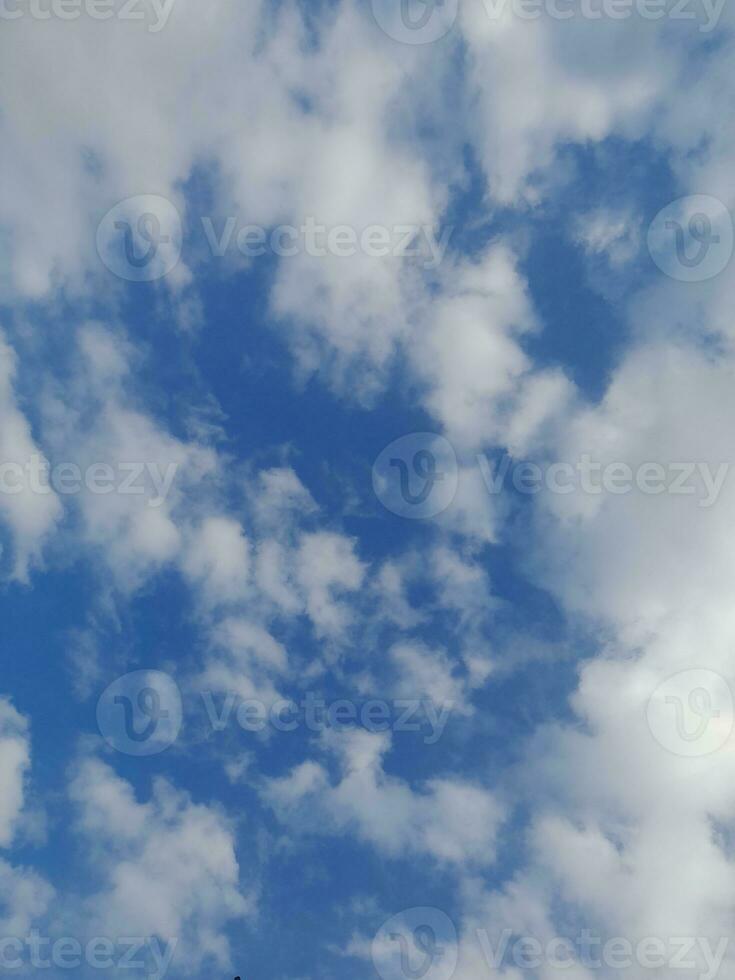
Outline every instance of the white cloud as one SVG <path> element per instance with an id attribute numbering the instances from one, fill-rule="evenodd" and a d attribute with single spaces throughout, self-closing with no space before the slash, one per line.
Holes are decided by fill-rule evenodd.
<path id="1" fill-rule="evenodd" d="M 501 17 L 492 18 L 487 11 L 496 5 L 479 1 L 461 5 L 461 27 L 468 46 L 470 82 L 474 90 L 472 134 L 494 199 L 507 204 L 525 199 L 534 204 L 540 195 L 531 178 L 552 165 L 557 146 L 569 142 L 599 141 L 615 132 L 634 133 L 648 120 L 659 99 L 666 96 L 676 60 L 672 50 L 664 47 L 659 26 L 636 18 L 618 22 L 609 17 L 603 26 L 578 14 L 568 21 L 543 15 L 533 20 L 515 16 L 511 4 L 507 4 Z"/>
<path id="2" fill-rule="evenodd" d="M 313 514 L 319 509 L 312 496 L 291 467 L 278 467 L 260 472 L 250 492 L 254 514 L 260 525 L 271 533 L 276 534 L 283 531 L 294 516 Z"/>
<path id="3" fill-rule="evenodd" d="M 458 868 L 491 865 L 495 859 L 496 836 L 504 815 L 504 809 L 492 793 L 481 787 L 457 778 L 437 778 L 429 781 L 422 789 L 414 791 L 408 783 L 385 772 L 382 760 L 390 748 L 390 736 L 357 731 L 330 735 L 326 740 L 326 746 L 339 762 L 340 777 L 336 785 L 331 785 L 326 768 L 310 760 L 295 768 L 288 776 L 266 780 L 262 792 L 264 798 L 294 831 L 317 833 L 353 833 L 385 854 L 396 858 L 406 853 L 427 854 L 439 861 Z"/>
<path id="4" fill-rule="evenodd" d="M 47 882 L 32 870 L 12 866 L 4 860 L 0 858 L 0 927 L 3 937 L 25 937 L 47 910 L 54 894 L 53 890 Z"/>
<path id="5" fill-rule="evenodd" d="M 640 223 L 631 212 L 617 212 L 605 209 L 598 209 L 579 216 L 574 223 L 573 233 L 576 241 L 587 251 L 593 255 L 605 255 L 613 267 L 623 266 L 635 256 L 640 246 Z"/>
<path id="6" fill-rule="evenodd" d="M 489 18 L 486 3 L 463 3 L 458 29 L 466 46 L 461 75 L 452 41 L 421 53 L 383 38 L 360 5 L 346 1 L 313 18 L 314 38 L 293 10 L 254 2 L 178 0 L 166 30 L 154 36 L 132 23 L 6 21 L 0 39 L 0 59 L 13 82 L 2 98 L 0 184 L 4 301 L 57 298 L 110 297 L 115 285 L 94 253 L 95 224 L 117 200 L 135 194 L 166 194 L 189 221 L 181 186 L 197 166 L 216 176 L 216 208 L 268 226 L 279 221 L 352 225 L 442 224 L 450 183 L 463 190 L 465 146 L 471 143 L 488 183 L 473 220 L 490 225 L 498 203 L 528 217 L 573 171 L 554 167 L 558 148 L 653 135 L 685 190 L 698 185 L 733 206 L 733 136 L 720 107 L 732 103 L 732 7 L 726 11 L 717 43 L 704 52 L 689 25 Z M 568 613 L 599 625 L 611 644 L 583 669 L 573 707 L 582 730 L 553 725 L 526 763 L 533 820 L 527 866 L 501 893 L 484 899 L 494 922 L 551 933 L 558 895 L 584 916 L 631 936 L 644 929 L 710 936 L 728 927 L 735 904 L 727 839 L 732 832 L 732 751 L 706 761 L 667 757 L 644 726 L 647 697 L 664 677 L 687 666 L 706 664 L 733 683 L 732 487 L 707 509 L 685 496 L 544 495 L 536 509 L 534 553 L 522 557 Z M 519 268 L 523 236 L 427 273 L 405 259 L 298 255 L 277 264 L 269 302 L 303 372 L 322 371 L 343 392 L 372 398 L 400 354 L 409 390 L 458 447 L 461 475 L 457 500 L 438 523 L 447 536 L 458 532 L 479 548 L 502 539 L 504 511 L 489 500 L 472 455 L 487 445 L 506 445 L 516 455 L 540 449 L 572 462 L 588 451 L 604 462 L 723 462 L 731 460 L 733 268 L 699 290 L 661 281 L 629 305 L 635 331 L 649 342 L 624 356 L 600 405 L 585 405 L 561 371 L 534 366 L 524 343 L 540 326 Z M 154 507 L 154 487 L 130 497 L 84 494 L 67 505 L 75 523 L 65 540 L 93 551 L 118 587 L 132 590 L 165 566 L 183 571 L 209 613 L 223 600 L 257 605 L 216 626 L 207 682 L 243 691 L 274 690 L 289 661 L 260 619 L 307 613 L 318 639 L 344 640 L 358 619 L 357 602 L 368 573 L 352 540 L 332 531 L 302 529 L 315 504 L 291 470 L 262 473 L 250 529 L 207 492 L 227 467 L 207 445 L 175 438 L 139 404 L 132 375 L 138 351 L 103 327 L 88 326 L 79 333 L 79 357 L 70 376 L 41 385 L 42 451 L 86 465 L 107 459 L 176 464 L 183 479 Z M 100 762 L 86 761 L 74 784 L 81 834 L 99 857 L 104 886 L 89 908 L 106 929 L 182 933 L 190 963 L 207 952 L 227 963 L 225 926 L 251 908 L 239 887 L 232 832 L 221 814 L 159 783 L 147 804 Z M 432 779 L 417 790 L 384 770 L 389 740 L 359 734 L 333 746 L 339 776 L 310 761 L 263 791 L 282 819 L 330 833 L 352 833 L 391 856 L 426 854 L 462 870 L 492 863 L 502 809 L 491 792 L 460 780 Z M 480 644 L 488 585 L 472 560 L 442 549 L 429 555 L 441 607 L 459 624 L 471 684 L 482 684 L 490 664 Z M 0 511 L 12 537 L 14 576 L 25 580 L 62 515 L 55 495 L 1 495 Z M 21 810 L 29 749 L 22 718 L 0 701 L 0 846 L 12 843 Z M 16 358 L 5 342 L 0 347 L 0 456 L 24 460 L 38 449 L 16 387 Z M 587 248 L 620 266 L 633 252 L 627 217 L 603 205 L 584 216 L 576 232 Z M 457 692 L 456 671 L 448 655 L 409 644 L 394 652 L 405 682 L 440 694 Z M 12 922 L 23 924 L 45 907 L 43 883 L 1 863 L 0 897 L 15 888 L 23 898 Z M 388 568 L 379 583 L 395 623 L 409 630 L 418 624 L 401 583 Z M 184 265 L 165 285 L 180 299 L 189 275 Z"/>
<path id="7" fill-rule="evenodd" d="M 43 544 L 61 517 L 62 507 L 55 493 L 35 493 L 27 478 L 27 467 L 35 457 L 41 459 L 42 455 L 33 438 L 29 423 L 18 405 L 13 386 L 17 368 L 16 356 L 0 332 L 0 455 L 5 469 L 13 463 L 17 472 L 8 472 L 3 481 L 7 484 L 0 493 L 0 514 L 11 531 L 14 549 L 13 564 L 13 576 L 23 581 L 27 580 L 30 566 L 39 559 Z"/>
<path id="8" fill-rule="evenodd" d="M 9 847 L 13 840 L 24 801 L 24 789 L 25 781 L 30 765 L 30 748 L 27 721 L 12 705 L 7 699 L 0 698 L 0 847 Z"/>
<path id="9" fill-rule="evenodd" d="M 463 679 L 455 675 L 455 667 L 443 651 L 429 649 L 418 643 L 403 642 L 391 648 L 389 655 L 396 668 L 398 676 L 394 688 L 396 695 L 405 698 L 429 698 L 438 705 L 451 705 L 461 711 L 468 711 L 469 707 L 465 702 L 466 694 Z"/>
<path id="10" fill-rule="evenodd" d="M 653 692 L 671 676 L 697 668 L 717 673 L 723 686 L 735 691 L 732 661 L 735 625 L 731 609 L 733 570 L 728 541 L 733 520 L 733 487 L 727 479 L 716 496 L 703 480 L 694 478 L 691 493 L 597 492 L 547 493 L 538 498 L 532 569 L 570 612 L 595 625 L 600 649 L 580 668 L 579 684 L 571 700 L 575 724 L 550 724 L 531 739 L 518 772 L 519 786 L 533 807 L 527 859 L 511 883 L 484 897 L 473 894 L 464 922 L 468 964 L 476 954 L 475 927 L 508 928 L 543 939 L 568 934 L 568 919 L 605 937 L 620 936 L 634 943 L 651 936 L 668 943 L 678 936 L 698 937 L 715 949 L 728 935 L 735 904 L 731 849 L 735 751 L 728 713 L 720 710 L 718 750 L 709 754 L 687 753 L 661 741 L 646 721 Z M 635 347 L 625 356 L 600 404 L 573 407 L 551 446 L 553 457 L 574 463 L 585 454 L 602 465 L 618 462 L 630 467 L 708 464 L 714 472 L 732 457 L 728 406 L 732 399 L 732 362 L 695 346 L 662 342 Z M 684 678 L 679 687 L 688 725 L 701 720 Z M 682 976 L 705 976 L 705 953 L 697 948 Z M 673 704 L 669 704 L 670 740 L 678 738 Z M 647 971 L 640 965 L 631 969 L 631 977 L 643 979 Z"/>
<path id="11" fill-rule="evenodd" d="M 223 588 L 223 568 L 215 569 L 205 554 L 209 534 L 216 532 L 218 525 L 205 525 L 196 539 L 194 530 L 184 535 L 196 515 L 186 494 L 212 476 L 218 459 L 209 446 L 183 442 L 171 436 L 159 422 L 141 408 L 131 370 L 141 354 L 124 338 L 96 323 L 82 326 L 78 335 L 79 357 L 75 359 L 73 379 L 63 386 L 50 379 L 42 399 L 44 444 L 56 461 L 74 465 L 81 474 L 74 493 L 65 498 L 76 517 L 75 547 L 88 547 L 108 567 L 117 586 L 125 591 L 137 588 L 152 572 L 181 560 L 187 571 L 198 574 L 191 552 L 184 553 L 184 540 L 198 542 L 199 557 L 215 591 Z M 113 468 L 112 489 L 101 494 L 90 477 L 100 465 Z"/>
<path id="12" fill-rule="evenodd" d="M 77 826 L 103 883 L 99 891 L 87 900 L 84 927 L 90 935 L 158 937 L 168 942 L 177 939 L 174 967 L 183 972 L 196 972 L 204 961 L 212 960 L 220 969 L 229 969 L 229 945 L 226 930 L 229 923 L 249 917 L 254 911 L 253 898 L 241 885 L 233 829 L 218 808 L 196 803 L 163 779 L 156 779 L 149 802 L 139 803 L 130 785 L 115 774 L 109 766 L 95 759 L 84 759 L 69 788 L 78 812 Z"/>
<path id="13" fill-rule="evenodd" d="M 275 686 L 277 679 L 287 675 L 289 666 L 287 651 L 267 631 L 243 618 L 231 618 L 223 621 L 214 628 L 212 638 L 212 650 L 196 683 L 197 687 L 204 692 L 221 693 L 227 696 L 234 695 L 244 700 L 257 699 L 269 706 L 281 697 Z"/>
<path id="14" fill-rule="evenodd" d="M 28 721 L 12 705 L 8 699 L 0 697 L 0 848 L 10 849 L 20 830 L 31 758 Z M 53 895 L 53 889 L 40 875 L 27 868 L 12 866 L 5 858 L 0 858 L 0 932 L 4 937 L 26 935 L 31 926 L 44 914 Z"/>
<path id="15" fill-rule="evenodd" d="M 685 610 L 702 614 L 725 607 L 735 570 L 728 545 L 728 529 L 732 524 L 735 487 L 728 471 L 721 486 L 707 484 L 694 464 L 707 464 L 714 481 L 721 465 L 732 457 L 728 419 L 733 387 L 733 366 L 729 360 L 715 359 L 695 347 L 662 344 L 634 349 L 623 362 L 600 405 L 580 408 L 569 418 L 552 451 L 554 458 L 577 465 L 586 453 L 594 464 L 623 463 L 637 473 L 645 463 L 668 467 L 678 463 L 693 472 L 672 471 L 667 482 L 681 481 L 682 492 L 644 493 L 634 485 L 630 494 L 585 493 L 579 481 L 573 494 L 546 494 L 541 502 L 540 538 L 545 554 L 540 563 L 548 568 L 549 585 L 571 606 L 595 615 L 606 615 L 622 626 L 634 626 L 640 635 Z"/>
<path id="16" fill-rule="evenodd" d="M 199 582 L 208 602 L 213 606 L 243 597 L 248 586 L 250 569 L 250 552 L 249 543 L 240 524 L 232 518 L 209 516 L 189 534 L 182 565 L 185 574 L 195 582 Z"/>
<path id="17" fill-rule="evenodd" d="M 330 532 L 322 531 L 303 535 L 295 557 L 295 575 L 305 595 L 306 609 L 317 635 L 339 638 L 349 626 L 351 618 L 350 607 L 342 599 L 361 586 L 365 573 L 365 567 L 355 554 L 354 542 L 346 537 Z"/>
<path id="18" fill-rule="evenodd" d="M 519 344 L 519 338 L 536 327 L 536 321 L 512 252 L 505 245 L 492 246 L 477 262 L 464 263 L 452 271 L 451 284 L 439 301 L 432 304 L 430 322 L 418 337 L 412 355 L 419 372 L 430 384 L 425 398 L 428 409 L 445 426 L 449 439 L 460 449 L 481 448 L 483 444 L 494 442 L 502 430 L 502 401 L 513 395 L 520 379 L 531 367 Z"/>

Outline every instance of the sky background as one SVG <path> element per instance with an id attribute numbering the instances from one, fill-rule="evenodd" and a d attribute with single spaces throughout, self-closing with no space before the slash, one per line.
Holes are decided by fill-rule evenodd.
<path id="1" fill-rule="evenodd" d="M 508 980 L 731 976 L 735 888 L 734 613 L 733 335 L 733 10 L 712 0 L 503 3 L 486 0 L 274 0 L 0 1 L 0 770 L 0 974 L 296 980 Z M 304 698 L 341 708 L 347 719 L 308 723 Z M 267 244 L 250 256 L 239 234 L 249 227 Z M 530 962 L 516 958 L 522 937 L 539 945 Z M 365 229 L 376 229 L 386 255 L 365 247 Z M 599 942 L 593 958 L 578 940 L 584 929 Z M 323 229 L 316 249 L 302 229 L 310 221 Z M 600 951 L 612 939 L 628 946 L 622 957 Z M 351 255 L 326 237 L 340 229 Z"/>

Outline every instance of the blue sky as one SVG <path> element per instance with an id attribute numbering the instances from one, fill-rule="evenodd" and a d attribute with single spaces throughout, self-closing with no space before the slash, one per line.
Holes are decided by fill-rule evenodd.
<path id="1" fill-rule="evenodd" d="M 0 596 L 4 651 L 0 698 L 0 975 L 172 977 L 284 980 L 527 980 L 729 976 L 732 957 L 735 684 L 732 546 L 733 279 L 732 11 L 712 1 L 592 0 L 248 2 L 0 0 L 0 44 L 7 83 L 0 95 Z"/>

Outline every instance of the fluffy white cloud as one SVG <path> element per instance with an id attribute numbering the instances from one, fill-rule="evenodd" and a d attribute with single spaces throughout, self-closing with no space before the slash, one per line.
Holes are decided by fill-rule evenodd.
<path id="1" fill-rule="evenodd" d="M 249 544 L 239 523 L 230 517 L 210 516 L 191 532 L 182 563 L 184 571 L 190 579 L 201 584 L 207 601 L 213 606 L 243 596 L 248 584 L 250 565 Z"/>
<path id="2" fill-rule="evenodd" d="M 70 786 L 70 795 L 77 808 L 77 827 L 95 863 L 95 869 L 102 881 L 101 890 L 87 900 L 83 934 L 97 934 L 111 937 L 156 936 L 168 943 L 176 939 L 175 968 L 184 972 L 195 972 L 204 961 L 212 960 L 220 969 L 229 968 L 229 944 L 226 932 L 227 924 L 248 917 L 254 911 L 253 897 L 241 883 L 232 827 L 217 808 L 196 803 L 165 780 L 156 779 L 149 802 L 138 802 L 131 786 L 98 759 L 83 759 Z"/>
<path id="3" fill-rule="evenodd" d="M 579 685 L 571 701 L 577 724 L 549 726 L 532 737 L 517 777 L 532 806 L 528 856 L 512 882 L 495 893 L 469 895 L 465 925 L 465 968 L 472 977 L 472 959 L 478 956 L 476 928 L 489 928 L 496 939 L 505 927 L 546 941 L 557 935 L 574 937 L 585 926 L 603 938 L 621 937 L 634 944 L 653 936 L 673 957 L 676 936 L 697 939 L 683 976 L 712 976 L 707 950 L 726 952 L 725 973 L 733 952 L 725 949 L 735 903 L 731 849 L 735 747 L 731 704 L 717 703 L 717 715 L 708 716 L 707 678 L 692 689 L 688 671 L 709 670 L 725 691 L 735 689 L 732 653 L 735 638 L 731 598 L 734 580 L 729 543 L 734 514 L 728 406 L 732 400 L 733 361 L 697 346 L 661 342 L 636 347 L 626 355 L 600 404 L 572 407 L 549 452 L 553 458 L 575 464 L 587 457 L 597 468 L 587 475 L 587 490 L 580 473 L 572 493 L 544 493 L 537 499 L 533 570 L 569 611 L 595 626 L 599 649 L 580 669 Z M 668 684 L 662 732 L 650 721 L 650 706 L 662 684 Z M 712 751 L 699 751 L 688 736 L 701 723 L 711 732 Z M 622 466 L 635 475 L 620 488 L 618 468 L 611 488 L 603 483 L 604 467 Z M 644 978 L 648 971 L 640 963 L 631 967 L 630 977 Z M 646 468 L 642 488 L 635 479 Z"/>
<path id="4" fill-rule="evenodd" d="M 289 666 L 287 652 L 265 629 L 241 618 L 231 618 L 219 623 L 214 630 L 212 640 L 213 650 L 197 683 L 197 687 L 207 694 L 221 693 L 227 696 L 236 696 L 244 700 L 257 699 L 269 706 L 281 697 L 274 685 L 277 679 L 287 675 Z"/>
<path id="5" fill-rule="evenodd" d="M 54 896 L 53 888 L 39 875 L 29 869 L 14 867 L 5 860 L 0 859 L 0 929 L 4 938 L 11 937 L 25 937 L 46 912 Z"/>
<path id="6" fill-rule="evenodd" d="M 493 246 L 475 263 L 467 263 L 454 270 L 451 287 L 438 303 L 433 304 L 431 323 L 418 339 L 420 346 L 414 357 L 429 382 L 427 405 L 433 416 L 441 420 L 446 427 L 450 439 L 462 447 L 474 447 L 493 440 L 499 426 L 500 402 L 515 392 L 519 379 L 531 367 L 518 342 L 519 338 L 534 327 L 536 323 L 512 254 L 505 246 Z"/>
<path id="7" fill-rule="evenodd" d="M 586 492 L 581 471 L 574 480 L 575 493 L 545 493 L 541 505 L 539 545 L 545 550 L 540 562 L 548 571 L 548 583 L 571 606 L 593 615 L 604 615 L 644 636 L 670 617 L 687 613 L 723 615 L 735 573 L 728 541 L 735 503 L 729 418 L 733 395 L 733 362 L 715 357 L 697 347 L 667 343 L 637 348 L 626 357 L 599 406 L 582 406 L 569 416 L 551 451 L 552 458 L 583 467 L 585 455 L 595 469 L 588 478 Z M 617 483 L 625 492 L 610 492 L 603 486 L 603 473 L 607 467 L 609 485 L 616 486 L 610 468 L 615 464 L 631 468 L 632 478 Z"/>
<path id="8" fill-rule="evenodd" d="M 390 735 L 357 731 L 329 736 L 325 745 L 339 761 L 340 777 L 336 784 L 331 784 L 327 771 L 320 763 L 305 762 L 284 777 L 265 780 L 262 796 L 293 831 L 351 833 L 390 856 L 396 857 L 406 853 L 430 855 L 438 861 L 459 868 L 490 865 L 494 862 L 497 832 L 504 817 L 504 808 L 493 794 L 484 788 L 456 778 L 431 779 L 421 790 L 413 790 L 408 783 L 385 772 L 382 762 L 391 745 Z"/>
<path id="9" fill-rule="evenodd" d="M 668 86 L 676 73 L 678 50 L 664 46 L 660 26 L 635 17 L 621 20 L 607 19 L 602 30 L 599 20 L 585 19 L 577 7 L 571 19 L 558 19 L 543 12 L 533 20 L 516 14 L 514 4 L 497 4 L 489 0 L 460 4 L 463 35 L 468 45 L 470 80 L 474 96 L 473 138 L 488 178 L 489 189 L 494 199 L 507 204 L 524 199 L 533 204 L 539 201 L 538 179 L 552 163 L 559 144 L 601 140 L 617 131 L 630 136 L 640 132 L 659 100 L 670 94 Z"/>
<path id="10" fill-rule="evenodd" d="M 185 443 L 171 436 L 159 422 L 140 408 L 130 370 L 139 353 L 127 340 L 97 323 L 80 328 L 73 377 L 63 385 L 49 377 L 42 400 L 44 444 L 57 464 L 76 467 L 70 485 L 74 491 L 65 498 L 76 519 L 75 547 L 86 546 L 108 567 L 118 588 L 135 589 L 150 573 L 181 559 L 184 547 L 184 530 L 195 517 L 186 492 L 202 483 L 216 469 L 216 456 L 208 447 L 195 442 Z M 206 566 L 206 534 L 199 542 L 200 559 Z M 187 570 L 194 559 L 185 556 Z M 176 512 L 183 505 L 184 514 Z"/>
<path id="11" fill-rule="evenodd" d="M 613 267 L 623 266 L 635 256 L 640 246 L 640 222 L 635 215 L 628 211 L 618 212 L 602 209 L 598 209 L 579 216 L 575 222 L 573 231 L 575 239 L 587 251 L 593 255 L 606 256 Z"/>
<path id="12" fill-rule="evenodd" d="M 349 625 L 351 617 L 350 607 L 341 598 L 360 588 L 365 574 L 365 567 L 356 555 L 353 541 L 335 533 L 320 531 L 302 536 L 295 558 L 295 575 L 305 596 L 306 609 L 318 635 L 326 637 L 339 637 Z"/>
<path id="13" fill-rule="evenodd" d="M 28 722 L 6 698 L 0 698 L 0 848 L 9 849 L 18 833 L 25 799 L 26 781 L 30 768 L 30 743 Z M 0 858 L 0 931 L 3 937 L 24 936 L 45 912 L 53 896 L 53 889 L 42 877 L 30 869 L 14 866 L 4 858 Z"/>
<path id="14" fill-rule="evenodd" d="M 0 847 L 8 847 L 12 842 L 24 800 L 24 785 L 26 776 L 30 766 L 30 748 L 27 721 L 12 705 L 7 699 L 0 698 Z"/>

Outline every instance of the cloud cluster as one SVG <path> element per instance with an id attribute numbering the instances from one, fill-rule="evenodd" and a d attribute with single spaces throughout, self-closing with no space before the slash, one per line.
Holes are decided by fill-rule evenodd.
<path id="1" fill-rule="evenodd" d="M 390 771 L 390 739 L 357 731 L 308 749 L 315 756 L 257 782 L 259 798 L 292 833 L 352 835 L 382 855 L 426 857 L 456 875 L 463 889 L 466 980 L 478 971 L 469 939 L 480 923 L 551 938 L 566 921 L 593 923 L 611 935 L 725 936 L 735 905 L 732 883 L 732 739 L 710 759 L 668 753 L 645 724 L 648 700 L 663 681 L 692 667 L 707 667 L 733 686 L 733 488 L 706 511 L 686 496 L 540 494 L 524 515 L 489 500 L 473 457 L 488 446 L 539 458 L 574 459 L 593 450 L 600 461 L 724 464 L 732 456 L 734 266 L 697 287 L 658 276 L 620 304 L 633 340 L 612 364 L 599 401 L 575 386 L 565 365 L 533 354 L 533 341 L 550 329 L 534 306 L 527 242 L 536 220 L 567 210 L 566 235 L 593 263 L 605 255 L 611 276 L 624 276 L 640 249 L 641 207 L 632 179 L 613 202 L 575 201 L 583 156 L 621 141 L 664 162 L 672 189 L 707 192 L 734 208 L 733 132 L 720 107 L 732 103 L 733 12 L 726 9 L 713 44 L 687 22 L 521 20 L 509 7 L 493 18 L 481 0 L 462 4 L 456 27 L 440 44 L 411 47 L 386 36 L 364 5 L 351 0 L 314 6 L 178 0 L 162 32 L 134 22 L 21 18 L 2 24 L 0 59 L 15 83 L 3 92 L 0 116 L 0 298 L 14 313 L 0 341 L 0 455 L 7 460 L 73 460 L 82 468 L 125 460 L 176 472 L 165 496 L 147 477 L 139 494 L 0 493 L 3 571 L 10 578 L 33 585 L 46 562 L 87 561 L 99 572 L 104 602 L 122 604 L 165 571 L 188 589 L 199 654 L 180 667 L 188 684 L 272 700 L 303 676 L 459 702 L 464 721 L 475 717 L 477 695 L 492 679 L 492 587 L 482 563 L 493 545 L 510 549 L 529 583 L 550 595 L 571 623 L 591 636 L 592 656 L 579 666 L 570 722 L 556 722 L 534 735 L 500 793 L 486 772 L 471 780 L 440 774 L 416 784 Z M 391 543 L 378 559 L 320 509 L 319 496 L 287 462 L 262 466 L 235 458 L 218 426 L 197 426 L 191 413 L 171 421 L 138 377 L 146 357 L 132 324 L 124 331 L 126 285 L 110 276 L 95 249 L 99 221 L 118 201 L 140 194 L 166 196 L 191 229 L 203 208 L 268 227 L 313 217 L 328 227 L 464 226 L 435 270 L 401 256 L 295 254 L 265 269 L 268 326 L 286 338 L 297 375 L 317 375 L 334 396 L 371 407 L 398 373 L 402 391 L 456 446 L 461 478 L 456 500 L 413 549 Z M 252 913 L 253 899 L 241 885 L 235 831 L 222 811 L 159 779 L 146 802 L 101 760 L 82 755 L 71 782 L 77 832 L 98 860 L 99 890 L 78 900 L 99 929 L 178 935 L 186 961 L 228 964 L 228 926 Z M 27 721 L 4 699 L 0 704 L 0 848 L 17 842 L 30 756 Z M 193 248 L 150 294 L 172 305 L 179 329 L 205 331 L 200 282 L 255 274 L 244 256 L 229 256 L 218 270 Z M 23 930 L 53 902 L 48 883 L 1 858 L 0 919 L 8 930 Z M 477 882 L 495 860 L 499 829 L 516 807 L 527 815 L 525 854 L 503 886 Z M 65 333 L 63 364 L 42 358 L 29 335 L 39 320 Z M 93 643 L 82 650 L 91 677 L 112 669 Z"/>

